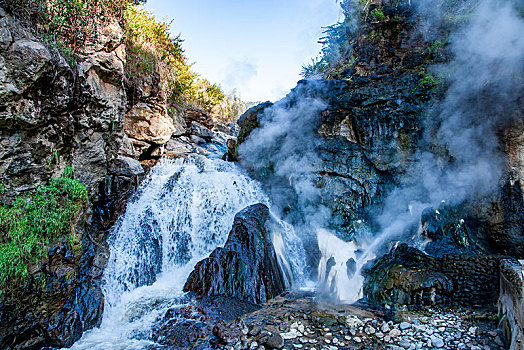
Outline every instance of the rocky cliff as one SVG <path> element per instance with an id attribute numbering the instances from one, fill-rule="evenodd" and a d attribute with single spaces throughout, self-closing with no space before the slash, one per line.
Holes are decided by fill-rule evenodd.
<path id="1" fill-rule="evenodd" d="M 141 81 L 139 96 L 133 92 L 126 71 L 126 28 L 122 18 L 110 17 L 99 20 L 82 46 L 70 57 L 65 58 L 63 52 L 25 19 L 0 7 L 0 180 L 2 197 L 0 203 L 9 207 L 17 197 L 28 197 L 38 188 L 61 174 L 68 165 L 72 166 L 75 178 L 87 188 L 89 203 L 78 216 L 71 230 L 82 241 L 76 248 L 70 244 L 69 231 L 52 239 L 41 262 L 31 263 L 26 283 L 11 293 L 2 292 L 0 314 L 0 348 L 12 349 L 71 346 L 84 331 L 99 324 L 103 310 L 104 300 L 100 287 L 102 275 L 107 259 L 106 239 L 108 230 L 125 207 L 125 200 L 139 182 L 144 170 L 163 154 L 178 156 L 194 152 L 219 157 L 226 152 L 226 139 L 234 137 L 235 127 L 215 122 L 213 116 L 200 107 L 182 108 L 180 113 L 168 115 L 166 97 L 156 71 L 147 81 Z M 34 282 L 35 276 L 43 276 L 44 284 Z"/>
<path id="2" fill-rule="evenodd" d="M 65 60 L 58 51 L 45 44 L 34 32 L 32 28 L 0 8 L 0 24 L 2 36 L 0 51 L 2 71 L 0 82 L 1 181 L 8 190 L 3 202 L 15 196 L 26 195 L 58 174 L 69 164 L 75 168 L 75 175 L 87 188 L 90 201 L 87 213 L 78 219 L 77 232 L 82 235 L 82 252 L 73 252 L 68 240 L 60 239 L 51 245 L 44 263 L 34 266 L 32 273 L 43 270 L 48 279 L 43 291 L 26 288 L 13 295 L 3 294 L 0 339 L 3 348 L 38 348 L 44 345 L 69 346 L 81 335 L 82 331 L 98 324 L 103 308 L 103 298 L 99 286 L 104 259 L 99 248 L 103 241 L 103 235 L 99 235 L 100 221 L 109 218 L 104 208 L 117 198 L 113 191 L 125 191 L 136 182 L 134 177 L 144 172 L 138 161 L 123 159 L 117 155 L 123 138 L 117 127 L 123 122 L 125 107 L 125 92 L 123 84 L 125 49 L 122 45 L 124 31 L 118 22 L 111 22 L 99 27 L 95 40 L 88 42 L 74 64 Z"/>
<path id="3" fill-rule="evenodd" d="M 225 144 L 237 127 L 218 122 L 207 109 L 188 104 L 174 106 L 163 89 L 160 68 L 156 67 L 138 84 L 126 71 L 125 29 L 120 21 L 111 19 L 99 25 L 80 50 L 67 60 L 26 22 L 0 8 L 0 183 L 4 194 L 0 204 L 10 205 L 17 196 L 24 197 L 72 165 L 75 177 L 87 188 L 89 203 L 76 213 L 72 231 L 82 244 L 71 244 L 66 234 L 51 240 L 43 260 L 29 265 L 29 281 L 11 294 L 0 295 L 0 347 L 11 349 L 70 346 L 86 330 L 98 324 L 104 307 L 100 285 L 107 258 L 106 233 L 124 206 L 125 199 L 147 167 L 163 155 L 177 157 L 193 152 L 215 157 L 228 151 L 228 159 L 237 159 L 264 183 L 278 214 L 292 222 L 305 238 L 311 266 L 317 266 L 319 255 L 313 232 L 318 227 L 331 228 L 346 240 L 366 241 L 371 234 L 392 233 L 379 241 L 383 254 L 390 240 L 392 249 L 367 267 L 366 298 L 377 303 L 396 306 L 449 305 L 475 306 L 496 299 L 491 287 L 496 285 L 500 253 L 520 258 L 524 255 L 524 127 L 522 111 L 523 91 L 514 69 L 521 74 L 523 68 L 499 55 L 500 47 L 480 41 L 490 54 L 485 56 L 473 43 L 490 35 L 475 36 L 477 22 L 492 24 L 491 19 L 516 20 L 512 14 L 499 15 L 495 7 L 486 18 L 481 11 L 467 13 L 459 19 L 445 17 L 429 35 L 424 11 L 405 1 L 367 1 L 356 26 L 347 24 L 346 47 L 341 52 L 341 61 L 328 67 L 322 80 L 304 80 L 282 101 L 261 104 L 247 111 L 240 120 L 239 145 Z M 198 265 L 187 287 L 202 294 L 222 293 L 237 296 L 243 293 L 236 280 L 228 280 L 231 266 L 250 273 L 240 277 L 244 283 L 251 274 L 259 277 L 245 298 L 260 303 L 284 290 L 261 219 L 269 216 L 266 209 L 256 213 L 240 213 L 227 248 L 218 250 Z M 249 252 L 235 244 L 239 235 L 252 239 L 242 230 L 251 222 L 255 223 L 256 238 Z M 258 264 L 246 265 L 241 256 L 253 253 Z M 423 247 L 423 251 L 394 243 L 398 239 Z M 216 280 L 205 279 L 208 271 L 216 272 Z M 267 256 L 259 256 L 255 245 L 263 248 Z M 31 276 L 44 276 L 43 283 L 31 280 Z M 474 273 L 465 276 L 465 267 Z M 452 35 L 459 28 L 461 36 Z"/>
<path id="4" fill-rule="evenodd" d="M 387 242 L 406 239 L 417 246 L 427 239 L 433 241 L 425 248 L 429 254 L 439 257 L 445 254 L 507 254 L 521 258 L 523 253 L 522 156 L 521 128 L 524 119 L 520 107 L 524 95 L 522 82 L 493 68 L 492 60 L 506 60 L 501 54 L 495 58 L 486 52 L 487 36 L 475 36 L 483 23 L 497 22 L 506 11 L 481 2 L 463 2 L 470 12 L 460 23 L 450 19 L 429 21 L 420 7 L 401 1 L 367 2 L 358 26 L 348 29 L 349 47 L 340 63 L 331 67 L 322 80 L 302 80 L 287 97 L 273 104 L 260 105 L 246 112 L 239 120 L 240 130 L 237 157 L 266 185 L 283 216 L 304 226 L 304 231 L 314 233 L 310 226 L 330 227 L 346 238 L 366 242 L 371 231 L 378 237 L 374 246 L 387 250 Z M 437 235 L 424 235 L 424 208 L 433 212 Z M 453 275 L 433 280 L 445 291 Z M 522 66 L 508 63 L 511 72 L 522 72 Z M 413 273 L 414 284 L 424 275 Z M 441 11 L 456 11 L 453 4 Z M 485 69 L 491 69 L 490 74 L 478 75 Z M 497 274 L 497 264 L 489 269 Z M 465 86 L 463 81 L 470 81 L 471 87 Z M 493 295 L 486 298 L 493 304 Z M 489 284 L 496 285 L 496 277 Z"/>

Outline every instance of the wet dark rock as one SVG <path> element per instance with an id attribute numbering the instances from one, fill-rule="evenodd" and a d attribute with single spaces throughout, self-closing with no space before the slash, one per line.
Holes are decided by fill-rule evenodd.
<path id="1" fill-rule="evenodd" d="M 496 256 L 468 255 L 445 255 L 441 257 L 433 257 L 415 248 L 401 244 L 389 253 L 382 256 L 369 265 L 364 271 L 366 278 L 364 285 L 364 295 L 370 301 L 383 305 L 388 305 L 396 307 L 420 307 L 430 305 L 443 305 L 464 306 L 478 308 L 494 306 L 497 298 L 499 281 L 498 268 L 500 259 Z"/>
<path id="2" fill-rule="evenodd" d="M 278 295 L 285 290 L 285 284 L 282 273 L 277 262 L 277 258 L 266 225 L 270 219 L 269 210 L 264 204 L 256 204 L 242 210 L 236 216 L 227 241 L 223 248 L 217 248 L 205 259 L 198 263 L 185 284 L 184 291 L 192 291 L 204 296 L 217 295 L 222 295 L 234 297 L 256 303 L 261 303 Z"/>
<path id="3" fill-rule="evenodd" d="M 249 135 L 252 130 L 260 126 L 260 122 L 261 116 L 265 109 L 271 107 L 273 104 L 270 102 L 265 102 L 249 109 L 238 119 L 237 124 L 239 125 L 240 129 L 238 136 L 238 144 L 242 143 Z M 237 156 L 237 154 L 234 155 Z"/>
<path id="4" fill-rule="evenodd" d="M 223 159 L 227 161 L 236 161 L 236 151 L 237 141 L 234 139 L 228 139 L 226 143 L 227 147 L 227 153 L 224 154 Z"/>
<path id="5" fill-rule="evenodd" d="M 213 328 L 213 333 L 218 339 L 221 343 L 226 345 L 231 344 L 237 343 L 247 332 L 244 331 L 245 327 L 241 322 L 226 323 L 220 320 Z"/>
<path id="6" fill-rule="evenodd" d="M 327 106 L 319 115 L 317 134 L 320 138 L 314 141 L 315 153 L 320 159 L 310 177 L 320 190 L 323 203 L 329 207 L 333 213 L 333 224 L 339 227 L 339 231 L 351 234 L 356 231 L 355 223 L 360 220 L 364 222 L 369 221 L 368 209 L 381 201 L 388 189 L 398 182 L 410 165 L 411 157 L 415 151 L 421 132 L 422 111 L 429 98 L 428 94 L 413 94 L 419 80 L 418 75 L 409 71 L 397 78 L 385 76 L 375 80 L 364 77 L 354 77 L 352 82 L 340 80 L 314 81 L 300 81 L 287 97 L 274 105 L 268 104 L 261 105 L 246 112 L 239 121 L 241 129 L 238 140 L 240 146 L 255 128 L 259 127 L 261 119 L 268 116 L 287 105 L 292 105 L 301 99 L 310 98 L 323 101 Z M 263 183 L 271 174 L 271 164 L 267 168 L 254 170 L 254 175 L 260 178 Z M 248 168 L 260 159 L 247 159 L 240 154 L 238 159 Z M 291 195 L 288 201 L 291 208 L 296 208 Z M 283 187 L 288 181 L 284 179 L 278 182 L 278 186 Z M 286 188 L 279 188 L 279 192 L 287 195 Z M 270 187 L 274 188 L 275 184 L 271 183 Z"/>
<path id="7" fill-rule="evenodd" d="M 161 320 L 158 320 L 152 328 L 152 340 L 160 344 L 175 348 L 189 347 L 197 343 L 202 338 L 206 338 L 210 332 L 210 325 L 206 323 L 205 317 L 201 309 L 192 305 L 188 305 L 168 310 Z"/>
<path id="8" fill-rule="evenodd" d="M 357 232 L 362 225 L 373 228 L 374 224 L 370 208 L 379 207 L 389 191 L 403 182 L 419 150 L 428 151 L 432 146 L 422 140 L 424 135 L 430 135 L 434 126 L 431 115 L 433 108 L 444 95 L 446 85 L 429 86 L 421 81 L 432 65 L 446 62 L 451 57 L 446 38 L 446 25 L 434 34 L 433 41 L 428 40 L 410 3 L 401 1 L 381 2 L 381 9 L 389 19 L 360 24 L 358 31 L 352 34 L 351 47 L 345 62 L 352 62 L 345 66 L 340 65 L 325 73 L 329 80 L 303 80 L 283 99 L 273 104 L 264 104 L 247 112 L 240 120 L 239 161 L 245 166 L 259 162 L 264 155 L 249 151 L 242 155 L 242 146 L 250 134 L 281 108 L 289 110 L 300 100 L 310 98 L 323 101 L 327 105 L 320 113 L 318 130 L 308 140 L 314 147 L 314 153 L 320 159 L 316 162 L 313 181 L 321 192 L 322 204 L 328 206 L 333 214 L 331 224 L 342 235 L 349 236 Z M 522 116 L 516 111 L 518 121 L 498 133 L 500 144 L 508 158 L 507 175 L 502 179 L 499 194 L 494 198 L 485 198 L 478 205 L 480 209 L 473 215 L 483 226 L 480 240 L 485 251 L 524 257 L 523 213 L 524 165 Z M 253 172 L 263 183 L 275 174 L 270 158 L 266 167 L 254 167 Z M 286 201 L 281 207 L 296 208 L 291 189 L 285 188 L 286 179 L 279 179 L 279 195 L 285 193 Z M 440 235 L 438 229 L 433 233 L 429 227 L 428 235 Z M 273 189 L 276 184 L 270 183 L 266 186 Z M 443 159 L 449 155 L 436 154 Z M 435 227 L 434 223 L 424 221 Z"/>
<path id="9" fill-rule="evenodd" d="M 175 348 L 190 347 L 206 334 L 205 331 L 204 324 L 198 321 L 183 319 L 173 320 L 167 323 L 162 329 L 154 330 L 153 340 L 160 344 L 169 346 Z"/>
<path id="10" fill-rule="evenodd" d="M 438 221 L 439 214 L 432 208 L 427 208 L 422 211 L 421 217 L 421 225 L 419 233 L 423 236 L 428 238 L 434 240 L 442 238 L 443 233 Z"/>
<path id="11" fill-rule="evenodd" d="M 247 329 L 240 317 L 259 308 L 252 303 L 241 301 L 236 298 L 220 297 L 209 297 L 183 298 L 179 301 L 183 306 L 170 309 L 164 315 L 155 322 L 152 330 L 151 339 L 159 344 L 177 349 L 182 348 L 209 349 L 211 344 L 214 348 L 226 345 L 232 346 L 238 345 L 245 336 Z M 140 339 L 148 339 L 148 334 L 144 334 Z"/>
<path id="12" fill-rule="evenodd" d="M 355 274 L 357 266 L 356 261 L 352 258 L 346 262 L 346 264 L 348 277 L 350 278 Z"/>
<path id="13" fill-rule="evenodd" d="M 38 349 L 45 346 L 63 347 L 72 345 L 82 334 L 85 328 L 97 326 L 103 311 L 103 302 L 104 298 L 98 286 L 94 282 L 93 257 L 94 253 L 92 243 L 84 240 L 84 250 L 83 255 L 73 251 L 67 240 L 58 240 L 49 250 L 47 257 L 42 265 L 33 267 L 33 274 L 21 288 L 15 291 L 4 291 L 0 300 L 0 315 L 2 322 L 0 326 L 0 347 L 6 349 Z M 43 286 L 37 278 L 44 278 L 46 282 Z"/>
<path id="14" fill-rule="evenodd" d="M 205 315 L 212 318 L 228 322 L 232 322 L 247 313 L 253 312 L 259 309 L 260 307 L 253 303 L 235 298 L 224 296 L 215 296 L 217 295 L 209 297 L 195 297 L 194 302 L 200 309 L 204 310 Z"/>
<path id="15" fill-rule="evenodd" d="M 507 130 L 504 140 L 509 162 L 508 168 L 510 169 L 507 174 L 505 182 L 501 187 L 493 204 L 488 213 L 484 213 L 483 218 L 489 227 L 487 233 L 493 245 L 500 253 L 512 256 L 518 258 L 524 258 L 524 144 L 524 119 Z"/>
<path id="16" fill-rule="evenodd" d="M 263 345 L 267 348 L 272 349 L 279 349 L 283 348 L 284 344 L 284 341 L 278 332 L 277 334 L 269 334 L 264 336 L 259 339 L 259 344 Z"/>
<path id="17" fill-rule="evenodd" d="M 466 201 L 458 205 L 449 205 L 444 202 L 437 209 L 433 208 L 427 208 L 422 212 L 418 232 L 422 237 L 428 241 L 423 250 L 428 254 L 433 256 L 440 257 L 451 254 L 465 254 L 469 255 L 482 254 L 495 254 L 501 252 L 492 241 L 492 233 L 486 221 L 484 214 L 478 212 L 478 207 L 483 208 L 483 203 L 478 201 Z"/>

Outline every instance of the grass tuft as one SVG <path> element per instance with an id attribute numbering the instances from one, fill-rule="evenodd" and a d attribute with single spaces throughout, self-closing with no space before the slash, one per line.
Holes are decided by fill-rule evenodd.
<path id="1" fill-rule="evenodd" d="M 88 200 L 86 188 L 74 178 L 74 173 L 72 167 L 67 167 L 61 176 L 50 180 L 48 185 L 39 186 L 28 198 L 18 197 L 12 205 L 0 204 L 0 291 L 5 291 L 27 279 L 29 266 L 39 263 L 47 252 L 48 245 L 53 240 L 63 236 L 67 236 L 73 249 L 78 252 L 80 241 L 75 229 L 75 220 L 86 205 Z"/>

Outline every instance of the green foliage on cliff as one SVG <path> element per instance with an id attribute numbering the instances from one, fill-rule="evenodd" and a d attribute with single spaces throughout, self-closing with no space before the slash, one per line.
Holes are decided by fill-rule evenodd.
<path id="1" fill-rule="evenodd" d="M 228 115 L 229 101 L 219 86 L 210 82 L 191 70 L 191 66 L 184 54 L 180 35 L 173 36 L 170 32 L 171 22 L 158 21 L 151 13 L 139 7 L 143 0 L 0 0 L 0 5 L 9 12 L 30 23 L 50 48 L 57 49 L 71 64 L 75 66 L 77 54 L 82 54 L 89 45 L 95 42 L 101 28 L 111 22 L 117 22 L 127 30 L 126 45 L 127 58 L 125 68 L 128 85 L 138 91 L 143 86 L 152 86 L 151 79 L 160 79 L 162 89 L 172 107 L 186 104 L 200 107 L 215 114 Z"/>
<path id="2" fill-rule="evenodd" d="M 302 66 L 301 74 L 305 79 L 316 77 L 322 75 L 332 66 L 338 64 L 340 60 L 346 56 L 350 47 L 351 29 L 354 19 L 352 14 L 354 8 L 359 8 L 364 6 L 360 1 L 354 0 L 343 0 L 340 3 L 344 13 L 344 20 L 328 27 L 324 27 L 323 36 L 318 41 L 322 46 L 319 56 L 308 63 Z"/>
<path id="3" fill-rule="evenodd" d="M 387 18 L 386 17 L 382 9 L 380 8 L 376 8 L 371 11 L 371 15 L 375 20 L 381 22 L 379 21 L 383 21 Z"/>
<path id="4" fill-rule="evenodd" d="M 44 0 L 0 0 L 0 6 L 33 24 L 45 41 L 51 46 L 58 49 L 70 62 L 74 62 L 74 55 L 82 51 L 88 41 L 96 36 L 100 23 L 104 23 L 112 19 L 119 21 L 123 20 L 123 12 L 128 0 L 56 0 L 52 1 Z"/>
<path id="5" fill-rule="evenodd" d="M 219 86 L 199 77 L 200 76 L 191 70 L 191 66 L 184 54 L 180 35 L 173 36 L 170 32 L 171 22 L 158 21 L 151 13 L 133 4 L 129 4 L 124 13 L 128 31 L 127 44 L 126 76 L 131 87 L 138 88 L 142 82 L 147 82 L 153 74 L 158 73 L 161 84 L 170 105 L 188 104 L 198 106 L 210 112 L 221 112 L 216 110 L 227 100 L 225 95 Z"/>
<path id="6" fill-rule="evenodd" d="M 46 253 L 48 245 L 52 240 L 63 236 L 67 237 L 74 250 L 81 248 L 81 243 L 75 231 L 75 221 L 87 203 L 87 189 L 73 177 L 73 170 L 69 166 L 61 176 L 50 180 L 48 185 L 40 186 L 27 198 L 19 197 L 10 205 L 4 204 L 0 205 L 0 291 L 8 290 L 10 286 L 14 286 L 26 279 L 28 275 L 28 267 L 35 264 L 39 263 Z"/>

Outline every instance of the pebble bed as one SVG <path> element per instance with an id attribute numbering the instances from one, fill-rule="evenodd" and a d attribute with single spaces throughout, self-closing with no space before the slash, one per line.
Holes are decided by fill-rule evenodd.
<path id="1" fill-rule="evenodd" d="M 268 311 L 269 321 L 264 324 L 257 323 L 257 319 L 247 320 L 244 327 L 245 336 L 235 344 L 230 344 L 229 349 L 283 349 L 292 350 L 297 349 L 312 350 L 363 349 L 390 349 L 394 350 L 447 349 L 491 350 L 508 348 L 505 338 L 497 326 L 497 316 L 493 313 L 461 309 L 439 310 L 428 309 L 420 312 L 396 312 L 386 317 L 363 313 L 359 315 L 351 314 L 351 310 L 343 312 L 339 310 L 315 310 L 306 308 L 298 310 L 276 313 Z M 386 320 L 393 315 L 397 321 Z M 264 317 L 264 310 L 259 316 Z"/>
<path id="2" fill-rule="evenodd" d="M 281 348 L 310 350 L 319 349 L 333 350 L 351 348 L 363 348 L 370 347 L 397 350 L 406 349 L 410 350 L 421 349 L 462 349 L 481 350 L 506 349 L 505 344 L 500 332 L 494 329 L 482 327 L 463 320 L 458 314 L 440 313 L 432 317 L 421 317 L 409 322 L 394 323 L 393 321 L 381 321 L 374 319 L 361 319 L 355 316 L 347 316 L 345 326 L 326 327 L 321 329 L 309 326 L 307 320 L 297 320 L 291 324 L 289 331 L 280 333 L 283 343 Z M 251 342 L 249 349 L 261 349 L 258 343 Z"/>

